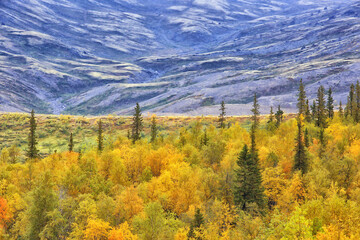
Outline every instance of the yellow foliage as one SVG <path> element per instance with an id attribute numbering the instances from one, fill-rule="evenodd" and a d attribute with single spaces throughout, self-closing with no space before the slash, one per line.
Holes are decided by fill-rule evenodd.
<path id="1" fill-rule="evenodd" d="M 126 222 L 122 223 L 124 224 L 119 225 L 119 227 L 110 231 L 109 234 L 108 240 L 138 240 L 138 237 L 132 233 L 128 223 Z"/>
<path id="2" fill-rule="evenodd" d="M 97 219 L 90 219 L 88 222 L 88 223 L 84 232 L 84 240 L 107 240 L 109 235 L 109 230 L 110 232 L 111 228 L 108 222 L 104 222 L 103 220 Z"/>

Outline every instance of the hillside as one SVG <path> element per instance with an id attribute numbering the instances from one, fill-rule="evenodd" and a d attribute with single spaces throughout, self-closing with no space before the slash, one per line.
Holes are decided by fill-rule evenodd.
<path id="1" fill-rule="evenodd" d="M 164 115 L 185 113 L 189 115 L 217 114 L 219 101 L 224 100 L 229 104 L 229 115 L 248 114 L 248 105 L 254 92 L 260 94 L 260 102 L 264 107 L 263 112 L 268 111 L 268 106 L 280 104 L 289 112 L 294 111 L 295 93 L 299 79 L 303 77 L 310 99 L 315 97 L 315 89 L 321 84 L 334 89 L 336 101 L 344 100 L 348 86 L 358 80 L 359 70 L 360 3 L 356 1 L 266 1 L 259 0 L 252 3 L 234 0 L 140 1 L 135 0 L 77 1 L 26 0 L 16 1 L 5 0 L 0 2 L 0 111 L 28 111 L 33 108 L 40 113 L 99 114 L 128 114 L 136 102 L 140 102 L 144 110 Z"/>

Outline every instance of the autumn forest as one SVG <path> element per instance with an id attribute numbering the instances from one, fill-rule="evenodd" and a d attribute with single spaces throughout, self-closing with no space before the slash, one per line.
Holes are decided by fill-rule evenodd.
<path id="1" fill-rule="evenodd" d="M 300 81 L 298 92 L 298 114 L 286 114 L 279 105 L 271 108 L 268 113 L 260 113 L 256 93 L 253 97 L 252 116 L 236 117 L 226 116 L 226 104 L 222 101 L 218 117 L 160 117 L 143 113 L 139 104 L 135 106 L 133 117 L 110 116 L 93 118 L 37 115 L 34 111 L 30 114 L 1 114 L 0 197 L 0 239 L 31 239 L 142 240 L 173 239 L 177 240 L 194 239 L 198 240 L 229 239 L 360 239 L 360 83 L 350 87 L 347 104 L 335 103 L 331 91 L 320 86 L 316 99 L 311 103 L 307 98 L 303 85 Z"/>

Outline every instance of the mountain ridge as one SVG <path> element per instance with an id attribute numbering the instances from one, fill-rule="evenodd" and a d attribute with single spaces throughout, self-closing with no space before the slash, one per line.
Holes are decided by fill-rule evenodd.
<path id="1" fill-rule="evenodd" d="M 118 0 L 96 1 L 79 1 L 25 0 L 14 2 L 9 0 L 0 2 L 0 111 L 28 111 L 33 108 L 42 113 L 101 114 L 129 114 L 137 101 L 145 110 L 161 114 L 215 114 L 221 99 L 233 107 L 229 114 L 239 115 L 248 113 L 248 105 L 254 92 L 258 92 L 264 109 L 281 104 L 290 111 L 294 111 L 296 98 L 294 94 L 299 79 L 303 77 L 310 99 L 314 98 L 318 84 L 334 88 L 336 101 L 345 100 L 348 86 L 358 80 L 359 63 L 360 2 L 354 1 L 340 7 L 333 1 L 278 1 L 274 2 L 258 1 L 250 5 L 246 1 L 226 0 L 201 1 L 122 1 Z"/>

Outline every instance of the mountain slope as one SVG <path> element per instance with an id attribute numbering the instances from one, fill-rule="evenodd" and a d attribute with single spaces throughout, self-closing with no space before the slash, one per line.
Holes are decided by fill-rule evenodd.
<path id="1" fill-rule="evenodd" d="M 230 105 L 230 114 L 243 114 L 248 112 L 248 104 L 254 91 L 260 95 L 260 102 L 264 107 L 281 104 L 291 112 L 295 107 L 297 83 L 300 78 L 304 79 L 308 93 L 312 99 L 319 84 L 334 88 L 335 98 L 344 100 L 349 85 L 358 79 L 360 67 L 359 63 L 360 3 L 355 1 L 339 6 L 342 1 L 256 1 L 252 3 L 238 0 L 170 0 L 166 1 L 108 0 L 75 0 L 24 0 L 18 1 L 2 0 L 0 6 L 0 110 L 11 111 L 27 111 L 32 108 L 44 113 L 101 114 L 115 113 L 127 114 L 136 102 L 140 102 L 144 110 L 165 114 L 181 113 L 196 114 L 217 113 L 217 104 L 223 99 Z"/>

